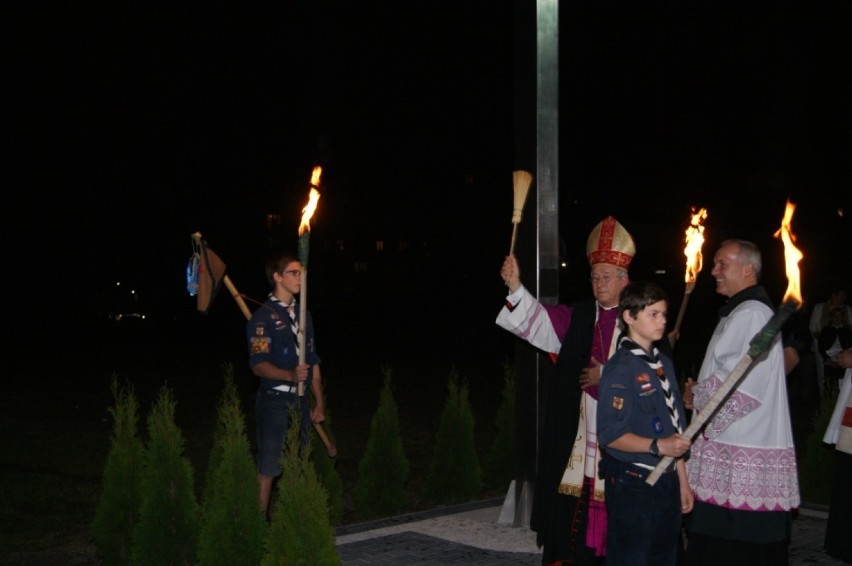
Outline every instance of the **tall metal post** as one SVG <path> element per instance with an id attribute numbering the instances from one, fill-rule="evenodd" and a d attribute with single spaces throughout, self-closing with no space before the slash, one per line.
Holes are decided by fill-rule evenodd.
<path id="1" fill-rule="evenodd" d="M 535 177 L 532 188 L 536 201 L 536 239 L 521 234 L 518 241 L 518 259 L 524 273 L 533 273 L 534 279 L 526 276 L 525 281 L 542 303 L 558 303 L 559 236 L 558 229 L 558 68 L 558 0 L 523 0 L 516 3 L 516 90 L 516 168 L 534 167 Z M 529 527 L 535 476 L 541 448 L 538 444 L 543 417 L 543 401 L 540 397 L 542 381 L 552 378 L 553 368 L 549 358 L 520 340 L 516 347 L 516 440 L 517 452 L 516 477 L 510 488 L 501 511 L 500 522 L 517 527 Z"/>
<path id="2" fill-rule="evenodd" d="M 538 0 L 537 21 L 537 167 L 537 197 L 538 271 L 538 298 L 541 303 L 557 303 L 558 299 L 559 238 L 558 225 L 559 89 L 558 36 L 558 0 Z"/>

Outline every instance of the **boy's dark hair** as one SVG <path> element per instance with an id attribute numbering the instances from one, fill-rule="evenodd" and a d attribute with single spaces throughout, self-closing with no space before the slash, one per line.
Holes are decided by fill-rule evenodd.
<path id="1" fill-rule="evenodd" d="M 639 281 L 628 284 L 621 292 L 619 303 L 619 315 L 622 317 L 625 311 L 629 312 L 634 319 L 639 312 L 647 306 L 663 300 L 668 301 L 667 295 L 663 289 L 655 283 L 648 281 Z"/>
<path id="2" fill-rule="evenodd" d="M 274 287 L 275 283 L 274 276 L 275 273 L 282 273 L 290 263 L 300 261 L 296 255 L 290 252 L 274 251 L 267 256 L 265 270 L 266 276 L 270 286 Z"/>

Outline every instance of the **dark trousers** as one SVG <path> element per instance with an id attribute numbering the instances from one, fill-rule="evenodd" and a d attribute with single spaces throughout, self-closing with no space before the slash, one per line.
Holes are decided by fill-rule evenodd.
<path id="1" fill-rule="evenodd" d="M 559 493 L 554 495 L 552 514 L 546 530 L 537 537 L 538 544 L 543 547 L 541 565 L 546 566 L 604 566 L 606 557 L 596 557 L 594 549 L 587 547 L 585 541 L 588 519 L 588 509 L 591 496 L 591 478 L 585 477 L 583 483 L 580 498 Z"/>
<path id="2" fill-rule="evenodd" d="M 712 566 L 746 564 L 750 566 L 785 566 L 789 564 L 789 540 L 772 543 L 761 544 L 735 540 L 714 538 L 695 533 L 688 533 L 686 560 L 687 566 Z"/>
<path id="3" fill-rule="evenodd" d="M 672 566 L 676 564 L 682 519 L 679 480 L 676 471 L 664 473 L 652 487 L 644 481 L 650 471 L 628 464 L 610 462 L 606 466 L 606 498 L 608 518 L 606 566 Z"/>
<path id="4" fill-rule="evenodd" d="M 852 475 L 852 456 L 839 450 L 835 450 L 835 468 L 831 494 L 829 515 L 826 527 L 825 546 L 826 552 L 831 556 L 852 563 L 852 487 L 850 487 L 850 475 Z"/>

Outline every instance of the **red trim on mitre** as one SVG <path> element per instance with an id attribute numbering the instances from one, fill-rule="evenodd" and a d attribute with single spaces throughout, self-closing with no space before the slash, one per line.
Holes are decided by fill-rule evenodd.
<path id="1" fill-rule="evenodd" d="M 627 268 L 632 260 L 632 256 L 623 253 L 610 250 L 595 251 L 589 255 L 589 263 L 592 265 L 600 263 L 607 264 L 622 268 Z"/>
<path id="2" fill-rule="evenodd" d="M 609 216 L 601 222 L 601 228 L 598 239 L 597 246 L 597 250 L 611 250 L 613 246 L 613 242 L 615 230 L 617 223 L 615 219 L 611 216 Z"/>

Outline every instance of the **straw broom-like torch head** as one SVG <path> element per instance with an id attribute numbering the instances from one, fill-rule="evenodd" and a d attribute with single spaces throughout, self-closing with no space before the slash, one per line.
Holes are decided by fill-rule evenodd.
<path id="1" fill-rule="evenodd" d="M 513 228 L 512 239 L 511 241 L 509 255 L 513 255 L 517 232 L 517 226 L 521 220 L 523 210 L 527 196 L 533 177 L 529 172 L 521 170 L 513 171 L 514 205 L 512 219 Z"/>

